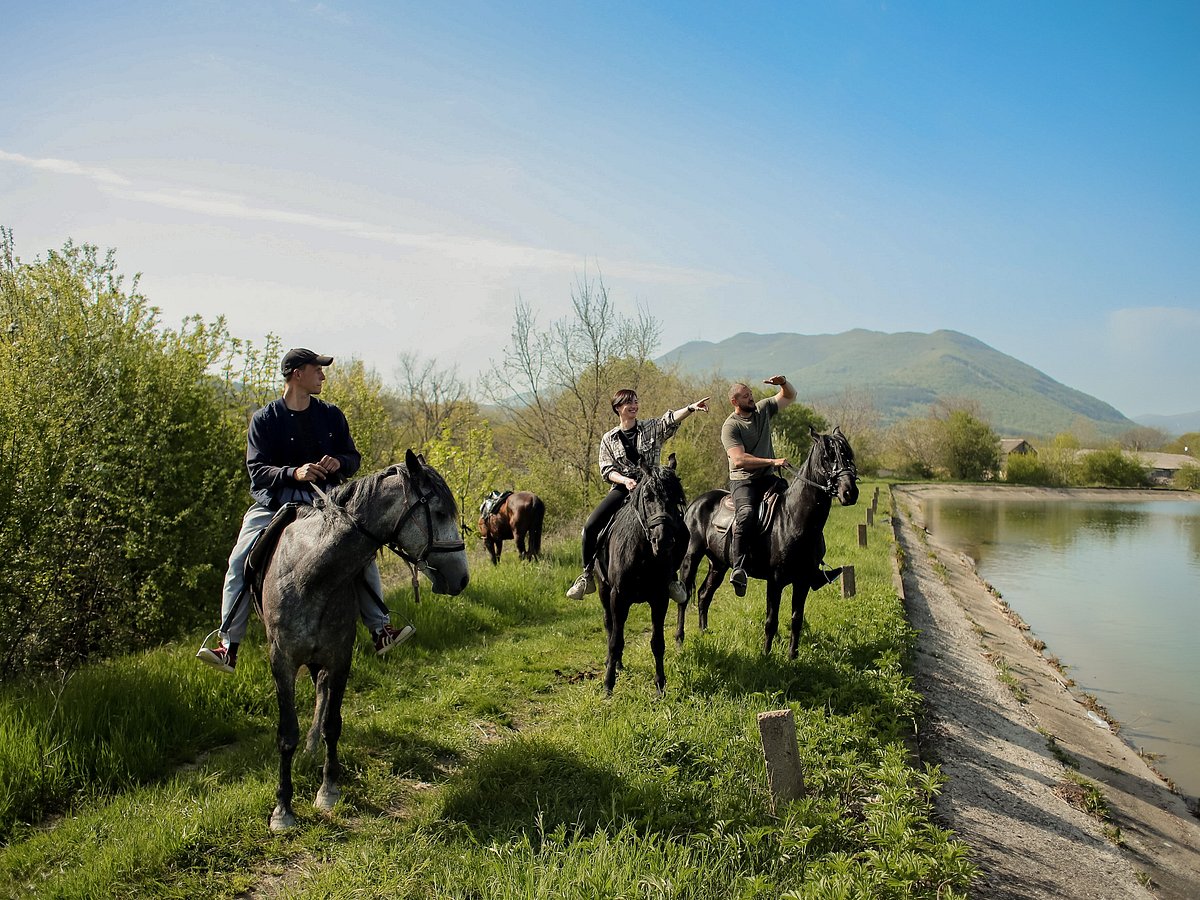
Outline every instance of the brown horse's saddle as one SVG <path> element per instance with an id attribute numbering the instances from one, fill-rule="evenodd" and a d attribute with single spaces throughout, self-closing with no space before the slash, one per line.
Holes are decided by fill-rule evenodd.
<path id="1" fill-rule="evenodd" d="M 245 582 L 251 591 L 256 611 L 262 616 L 262 592 L 264 575 L 282 533 L 295 519 L 301 504 L 297 503 L 285 503 L 275 514 L 271 521 L 257 536 L 246 558 L 245 565 Z"/>
<path id="2" fill-rule="evenodd" d="M 767 490 L 757 511 L 758 532 L 765 532 L 770 526 L 777 511 L 780 501 L 787 489 L 788 483 L 783 479 L 777 477 Z M 712 517 L 710 527 L 718 533 L 723 534 L 730 530 L 735 516 L 735 508 L 732 495 L 727 493 L 722 499 Z"/>
<path id="3" fill-rule="evenodd" d="M 513 492 L 511 491 L 499 491 L 493 490 L 485 499 L 481 505 L 480 510 L 481 517 L 485 519 L 496 513 L 504 502 Z"/>

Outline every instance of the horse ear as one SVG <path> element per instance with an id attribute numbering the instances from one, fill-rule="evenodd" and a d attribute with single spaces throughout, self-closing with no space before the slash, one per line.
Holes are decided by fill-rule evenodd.
<path id="1" fill-rule="evenodd" d="M 666 468 L 673 470 L 677 469 L 676 468 L 677 460 L 676 454 L 673 452 L 669 454 L 666 466 Z"/>
<path id="2" fill-rule="evenodd" d="M 832 433 L 840 437 L 844 437 L 843 433 L 840 428 L 840 424 L 834 427 L 834 428 Z"/>
<path id="3" fill-rule="evenodd" d="M 810 422 L 809 426 L 810 434 L 811 438 L 815 440 L 819 435 L 818 431 Z"/>
<path id="4" fill-rule="evenodd" d="M 420 459 L 411 448 L 406 451 L 405 462 L 407 468 L 410 474 L 415 477 L 419 476 L 422 472 Z"/>

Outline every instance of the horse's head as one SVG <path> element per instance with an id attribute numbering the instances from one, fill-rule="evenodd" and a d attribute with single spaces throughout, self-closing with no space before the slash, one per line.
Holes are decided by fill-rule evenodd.
<path id="1" fill-rule="evenodd" d="M 671 453 L 665 466 L 641 465 L 638 480 L 638 484 L 632 495 L 634 510 L 656 556 L 669 553 L 677 541 L 686 541 L 686 529 L 682 523 L 686 500 L 682 485 L 675 470 L 677 457 Z"/>
<path id="2" fill-rule="evenodd" d="M 858 500 L 857 474 L 853 450 L 848 440 L 838 426 L 828 435 L 823 435 L 810 426 L 810 432 L 813 442 L 808 461 L 809 477 L 822 484 L 831 497 L 836 497 L 842 506 L 854 505 Z"/>
<path id="3" fill-rule="evenodd" d="M 449 488 L 440 474 L 410 449 L 406 453 L 405 464 L 391 466 L 383 475 L 389 483 L 394 479 L 398 490 L 397 506 L 403 506 L 393 530 L 390 546 L 415 565 L 430 579 L 434 593 L 456 595 L 465 588 L 470 580 L 464 543 L 459 532 L 457 505 Z"/>

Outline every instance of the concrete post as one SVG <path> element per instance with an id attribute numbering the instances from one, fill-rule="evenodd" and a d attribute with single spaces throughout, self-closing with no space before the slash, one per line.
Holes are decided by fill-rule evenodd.
<path id="1" fill-rule="evenodd" d="M 804 793 L 803 773 L 800 766 L 794 718 L 790 709 L 759 713 L 757 718 L 766 766 L 768 784 L 774 809 L 789 801 L 802 797 Z"/>

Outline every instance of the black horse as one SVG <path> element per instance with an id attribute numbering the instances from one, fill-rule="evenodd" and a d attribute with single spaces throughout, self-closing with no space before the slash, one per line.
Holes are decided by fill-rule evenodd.
<path id="1" fill-rule="evenodd" d="M 404 463 L 348 483 L 332 492 L 319 507 L 303 507 L 283 532 L 263 576 L 262 611 L 279 708 L 278 744 L 280 755 L 280 779 L 270 825 L 271 831 L 284 831 L 297 823 L 291 805 L 293 793 L 291 767 L 299 736 L 295 699 L 295 681 L 299 668 L 306 665 L 316 688 L 314 716 L 307 747 L 312 753 L 321 734 L 327 743 L 323 779 L 314 805 L 328 812 L 341 794 L 336 783 L 340 772 L 337 749 L 342 724 L 341 706 L 349 675 L 359 609 L 357 594 L 361 571 L 385 545 L 429 576 L 435 593 L 458 595 L 469 581 L 464 541 L 460 538 L 455 500 L 440 475 L 409 450 Z"/>
<path id="2" fill-rule="evenodd" d="M 593 567 L 604 612 L 608 644 L 605 681 L 606 692 L 611 695 L 622 660 L 624 645 L 624 630 L 630 606 L 636 602 L 646 602 L 650 606 L 652 621 L 651 648 L 655 659 L 657 692 L 661 697 L 666 689 L 663 663 L 665 615 L 669 605 L 668 586 L 675 576 L 687 545 L 687 530 L 684 524 L 685 495 L 675 470 L 675 455 L 671 454 L 665 467 L 641 467 L 636 487 L 612 520 L 607 539 L 599 549 Z"/>
<path id="3" fill-rule="evenodd" d="M 826 550 L 823 532 L 835 495 L 842 506 L 853 505 L 858 499 L 857 477 L 852 447 L 838 427 L 825 436 L 810 428 L 813 442 L 805 463 L 784 490 L 767 532 L 748 541 L 747 575 L 767 581 L 764 653 L 770 653 L 778 628 L 779 605 L 785 585 L 793 585 L 789 658 L 796 658 L 807 592 L 828 582 L 820 568 Z M 689 533 L 689 543 L 680 574 L 690 598 L 701 557 L 707 555 L 710 567 L 697 595 L 700 631 L 706 630 L 708 609 L 714 594 L 731 565 L 729 531 L 713 528 L 713 519 L 732 519 L 731 512 L 717 516 L 727 492 L 716 490 L 701 495 L 688 507 L 685 518 Z M 678 609 L 677 645 L 683 642 L 687 603 Z"/>

